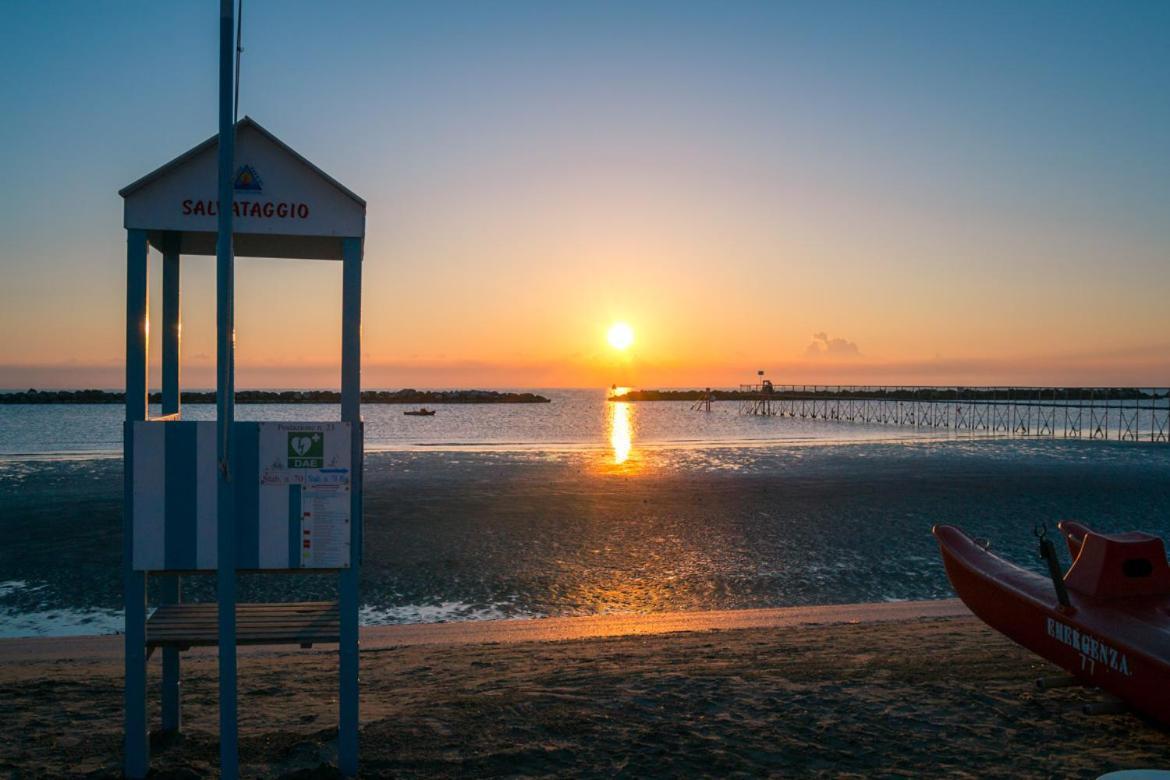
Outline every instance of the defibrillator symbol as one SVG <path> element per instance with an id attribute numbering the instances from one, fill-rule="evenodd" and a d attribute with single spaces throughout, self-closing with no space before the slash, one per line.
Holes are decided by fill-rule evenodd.
<path id="1" fill-rule="evenodd" d="M 294 431 L 288 433 L 288 468 L 322 468 L 324 464 L 324 437 L 320 432 L 312 431 Z"/>

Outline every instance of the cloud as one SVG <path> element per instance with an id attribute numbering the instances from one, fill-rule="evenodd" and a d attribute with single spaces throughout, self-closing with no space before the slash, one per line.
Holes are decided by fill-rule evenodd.
<path id="1" fill-rule="evenodd" d="M 813 340 L 806 349 L 805 354 L 809 357 L 816 357 L 825 356 L 838 358 L 845 357 L 857 357 L 861 355 L 860 351 L 856 343 L 837 337 L 831 338 L 824 332 L 819 332 L 813 335 Z"/>

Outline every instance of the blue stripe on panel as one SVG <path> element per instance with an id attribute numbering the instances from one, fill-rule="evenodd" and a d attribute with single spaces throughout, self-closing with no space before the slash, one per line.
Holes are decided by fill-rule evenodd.
<path id="1" fill-rule="evenodd" d="M 288 486 L 289 494 L 289 507 L 288 568 L 297 569 L 301 567 L 302 555 L 301 529 L 302 511 L 301 499 L 302 491 L 302 485 L 293 484 Z"/>
<path id="2" fill-rule="evenodd" d="M 236 545 L 237 569 L 259 569 L 259 479 L 258 426 L 255 422 L 234 423 L 232 430 L 233 440 L 232 463 L 232 472 L 234 476 Z"/>
<path id="3" fill-rule="evenodd" d="M 196 430 L 195 423 L 177 421 L 159 424 L 165 428 L 165 512 L 166 520 L 165 543 L 165 569 L 170 570 L 187 570 L 195 568 L 197 531 L 195 486 L 196 476 Z"/>
<path id="4" fill-rule="evenodd" d="M 216 423 L 212 421 L 191 423 L 196 429 L 196 482 L 197 568 L 201 570 L 215 570 L 218 552 L 217 542 L 218 484 L 217 433 Z"/>
<path id="5" fill-rule="evenodd" d="M 133 569 L 138 571 L 161 570 L 165 567 L 165 444 L 163 424 L 139 421 L 133 423 L 133 447 L 132 480 L 133 506 L 132 514 L 133 526 Z"/>

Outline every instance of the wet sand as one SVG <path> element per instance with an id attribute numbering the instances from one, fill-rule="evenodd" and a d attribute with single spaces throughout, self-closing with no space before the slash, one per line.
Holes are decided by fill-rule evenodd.
<path id="1" fill-rule="evenodd" d="M 943 521 L 994 541 L 996 552 L 1021 565 L 1039 568 L 1032 525 L 1074 517 L 1106 532 L 1140 529 L 1170 538 L 1170 449 L 1088 442 L 959 441 L 915 444 L 873 444 L 638 450 L 621 466 L 587 452 L 372 452 L 366 460 L 364 559 L 361 578 L 364 624 L 394 624 L 476 619 L 591 615 L 622 612 L 649 614 L 941 598 L 952 596 L 930 528 Z M 0 463 L 0 529 L 0 635 L 109 633 L 121 627 L 121 462 L 91 461 Z M 246 602 L 335 599 L 336 577 L 265 575 L 241 575 L 240 598 Z M 184 577 L 184 599 L 214 601 L 214 576 Z"/>
<path id="2" fill-rule="evenodd" d="M 1170 735 L 1130 715 L 1085 717 L 1078 707 L 1097 696 L 1080 688 L 1038 693 L 1032 681 L 1055 670 L 969 617 L 953 601 L 922 605 L 906 604 L 716 613 L 718 617 L 620 616 L 493 624 L 381 627 L 363 633 L 361 746 L 364 775 L 374 776 L 556 775 L 560 776 L 733 775 L 827 776 L 1090 777 L 1119 768 L 1170 765 Z M 121 668 L 114 637 L 68 640 L 15 640 L 0 643 L 0 772 L 23 775 L 117 775 L 120 752 Z M 336 657 L 333 652 L 253 648 L 240 653 L 241 759 L 247 776 L 329 776 L 335 759 Z M 203 651 L 185 656 L 185 736 L 155 744 L 154 767 L 171 776 L 214 776 L 217 761 L 215 656 Z M 157 720 L 157 658 L 151 663 L 153 716 Z"/>

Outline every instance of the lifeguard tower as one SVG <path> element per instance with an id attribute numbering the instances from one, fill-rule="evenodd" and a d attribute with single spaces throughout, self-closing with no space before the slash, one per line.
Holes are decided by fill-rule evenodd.
<path id="1" fill-rule="evenodd" d="M 226 148 L 218 134 L 121 190 L 127 234 L 127 267 L 124 567 L 125 597 L 125 772 L 128 777 L 144 777 L 149 769 L 147 661 L 158 650 L 162 656 L 162 731 L 181 730 L 181 652 L 198 645 L 219 647 L 221 768 L 226 778 L 237 774 L 236 652 L 239 644 L 339 644 L 339 768 L 346 776 L 356 775 L 358 758 L 358 585 L 362 540 L 362 430 L 360 414 L 360 314 L 365 202 L 247 116 L 233 125 L 229 118 Z M 234 255 L 338 260 L 342 263 L 341 419 L 316 422 L 234 422 Z M 183 421 L 180 397 L 180 273 L 183 255 L 218 255 L 218 300 L 217 419 L 213 422 Z M 236 572 L 337 572 L 337 600 L 322 602 L 237 604 Z M 148 248 L 162 254 L 162 413 L 152 417 L 148 404 Z M 217 576 L 217 603 L 189 603 L 182 600 L 181 577 L 201 574 Z M 161 602 L 152 613 L 147 602 L 147 579 L 161 579 Z M 229 209 L 226 252 L 221 209 Z"/>

